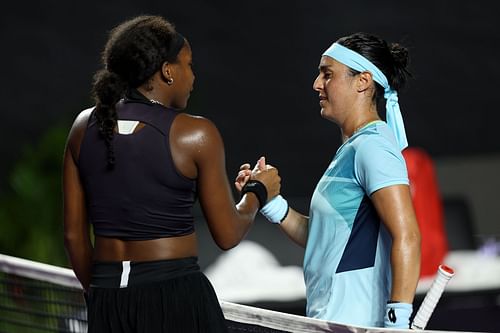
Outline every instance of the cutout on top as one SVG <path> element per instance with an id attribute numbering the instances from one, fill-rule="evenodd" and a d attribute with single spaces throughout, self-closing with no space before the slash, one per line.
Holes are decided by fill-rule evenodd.
<path id="1" fill-rule="evenodd" d="M 142 129 L 145 125 L 146 124 L 139 122 L 141 121 L 129 120 L 117 120 L 117 132 L 122 135 L 129 135 L 134 133 Z"/>

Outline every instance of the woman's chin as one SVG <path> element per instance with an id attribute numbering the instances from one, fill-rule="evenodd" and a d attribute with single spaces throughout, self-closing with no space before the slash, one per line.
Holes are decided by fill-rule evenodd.
<path id="1" fill-rule="evenodd" d="M 322 107 L 320 111 L 321 116 L 326 119 L 330 120 L 330 119 L 329 115 L 328 110 L 323 107 Z"/>
<path id="2" fill-rule="evenodd" d="M 323 118 L 332 122 L 336 124 L 337 124 L 337 122 L 328 110 L 329 109 L 322 108 L 320 112 L 320 113 L 322 117 Z"/>

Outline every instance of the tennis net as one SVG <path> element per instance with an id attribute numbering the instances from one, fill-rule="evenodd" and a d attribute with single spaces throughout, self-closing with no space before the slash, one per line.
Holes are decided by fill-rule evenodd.
<path id="1" fill-rule="evenodd" d="M 86 309 L 81 286 L 72 270 L 0 254 L 0 333 L 79 332 L 87 332 Z M 335 324 L 283 313 L 222 301 L 221 305 L 225 315 L 229 332 L 244 332 L 263 333 L 286 332 L 333 332 Z"/>
<path id="2" fill-rule="evenodd" d="M 0 254 L 0 333 L 30 333 L 63 332 L 79 333 L 87 332 L 86 309 L 81 286 L 72 270 Z M 385 332 L 384 328 L 372 328 L 352 326 L 331 322 L 280 312 L 233 303 L 221 301 L 221 305 L 225 316 L 229 333 L 279 333 L 283 332 L 300 333 L 331 332 L 337 333 L 348 332 Z M 391 332 L 404 332 L 408 330 L 391 330 Z"/>
<path id="3" fill-rule="evenodd" d="M 87 332 L 85 303 L 82 294 L 80 285 L 71 270 L 4 255 L 0 255 L 0 333 L 77 332 Z"/>

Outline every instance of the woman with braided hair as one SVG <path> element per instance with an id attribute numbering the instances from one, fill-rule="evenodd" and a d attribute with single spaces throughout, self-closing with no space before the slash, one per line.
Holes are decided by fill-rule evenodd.
<path id="1" fill-rule="evenodd" d="M 318 74 L 312 88 L 318 92 L 322 116 L 340 127 L 343 141 L 317 186 L 312 197 L 309 216 L 305 216 L 290 208 L 283 196 L 278 196 L 263 207 L 261 211 L 271 222 L 280 224 L 282 230 L 294 241 L 305 248 L 304 267 L 308 316 L 354 325 L 408 328 L 420 267 L 420 235 L 411 199 L 406 166 L 401 151 L 408 145 L 398 101 L 398 91 L 405 82 L 407 73 L 408 51 L 399 44 L 391 44 L 371 34 L 357 33 L 339 39 L 322 54 Z M 251 174 L 248 164 L 243 164 L 236 180 L 236 186 L 239 190 Z M 382 121 L 377 110 L 379 104 L 385 105 L 386 122 Z"/>
<path id="2" fill-rule="evenodd" d="M 222 249 L 234 248 L 245 235 L 260 207 L 279 193 L 280 179 L 275 168 L 266 165 L 261 157 L 239 203 L 235 204 L 226 174 L 223 144 L 217 128 L 208 119 L 183 113 L 193 87 L 192 55 L 189 43 L 167 20 L 157 16 L 139 16 L 117 26 L 111 32 L 102 56 L 104 68 L 95 75 L 93 90 L 96 105 L 78 115 L 70 131 L 65 152 L 63 171 L 65 245 L 72 266 L 87 295 L 89 332 L 226 332 L 224 317 L 213 289 L 197 264 L 197 244 L 192 207 L 198 197 L 214 241 Z M 91 242 L 89 221 L 92 225 L 95 239 Z"/>

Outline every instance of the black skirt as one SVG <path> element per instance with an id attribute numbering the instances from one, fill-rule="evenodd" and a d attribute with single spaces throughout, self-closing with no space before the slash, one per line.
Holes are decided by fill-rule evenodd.
<path id="1" fill-rule="evenodd" d="M 184 333 L 197 332 L 227 332 L 224 317 L 214 290 L 206 276 L 200 270 L 195 256 L 189 258 L 144 262 L 97 262 L 93 263 L 91 286 L 88 297 L 88 317 L 89 333 L 141 333 L 174 332 Z"/>

